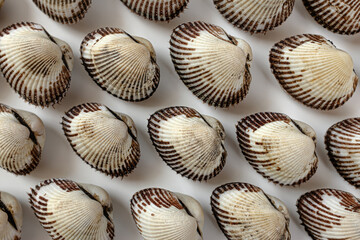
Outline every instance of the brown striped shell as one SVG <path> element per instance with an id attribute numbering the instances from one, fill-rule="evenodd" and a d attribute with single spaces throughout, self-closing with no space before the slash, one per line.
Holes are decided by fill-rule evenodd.
<path id="1" fill-rule="evenodd" d="M 228 240 L 238 240 L 242 239 L 253 240 L 263 239 L 270 240 L 290 240 L 291 236 L 289 230 L 290 217 L 287 208 L 280 200 L 264 193 L 259 187 L 246 183 L 229 183 L 218 187 L 214 190 L 211 196 L 211 203 L 212 211 L 220 228 Z"/>
<path id="2" fill-rule="evenodd" d="M 165 162 L 169 166 L 179 174 L 195 181 L 206 181 L 214 177 L 219 174 L 225 165 L 227 153 L 224 146 L 225 132 L 221 123 L 216 119 L 212 117 L 200 114 L 194 109 L 187 107 L 169 107 L 158 111 L 153 114 L 148 121 L 148 131 L 153 144 L 160 156 Z"/>
<path id="3" fill-rule="evenodd" d="M 344 240 L 342 239 L 351 240 L 356 240 L 360 239 L 360 232 L 359 228 L 360 224 L 360 200 L 350 193 L 334 189 L 318 189 L 304 194 L 298 199 L 297 204 L 298 212 L 303 225 L 305 226 L 305 229 L 312 239 L 319 240 Z"/>
<path id="4" fill-rule="evenodd" d="M 112 177 L 124 177 L 131 173 L 138 163 L 140 156 L 140 147 L 137 138 L 137 134 L 134 122 L 130 117 L 124 114 L 115 112 L 104 105 L 96 103 L 86 103 L 74 107 L 67 112 L 63 118 L 62 125 L 66 137 L 73 149 L 81 158 L 85 162 L 95 169 Z"/>
<path id="5" fill-rule="evenodd" d="M 21 204 L 19 202 L 15 197 L 8 193 L 4 192 L 0 192 L 0 240 L 21 240 L 21 233 L 23 220 L 23 216 Z"/>
<path id="6" fill-rule="evenodd" d="M 184 194 L 176 193 L 160 188 L 147 188 L 149 189 L 144 189 L 134 194 L 131 200 L 131 211 L 135 222 L 138 228 L 140 233 L 145 240 L 203 240 L 202 234 L 204 222 L 204 215 L 200 203 L 193 198 Z"/>
<path id="7" fill-rule="evenodd" d="M 159 67 L 156 62 L 156 56 L 155 51 L 151 43 L 144 38 L 132 36 L 120 29 L 116 28 L 101 28 L 90 33 L 86 36 L 81 45 L 81 58 L 86 70 L 98 86 L 115 96 L 126 101 L 141 101 L 150 97 L 154 92 L 158 86 L 160 79 L 160 72 Z"/>
<path id="8" fill-rule="evenodd" d="M 44 228 L 53 239 L 66 240 L 110 240 L 114 239 L 114 228 L 112 210 L 112 205 L 110 197 L 105 190 L 97 186 L 89 184 L 80 184 L 70 180 L 60 179 L 50 179 L 42 182 L 33 188 L 29 194 L 29 203 L 39 221 Z"/>
<path id="9" fill-rule="evenodd" d="M 13 24 L 0 32 L 0 68 L 4 76 L 10 85 L 23 99 L 32 104 L 43 107 L 47 107 L 61 101 L 70 86 L 71 72 L 73 65 L 73 54 L 70 46 L 66 43 L 52 36 L 39 24 L 27 22 Z"/>
<path id="10" fill-rule="evenodd" d="M 24 175 L 28 174 L 36 168 L 40 160 L 42 151 L 45 143 L 45 128 L 42 121 L 34 114 L 26 111 L 14 109 L 10 107 L 0 103 L 0 167 L 8 171 L 17 175 Z"/>
<path id="11" fill-rule="evenodd" d="M 285 90 L 294 98 L 307 106 L 317 109 L 326 110 L 336 109 L 345 103 L 353 94 L 356 88 L 358 82 L 358 78 L 353 69 L 353 61 L 350 55 L 344 51 L 337 49 L 330 41 L 319 35 L 306 34 L 289 37 L 275 44 L 272 48 L 270 54 L 270 62 L 273 74 Z"/>
<path id="12" fill-rule="evenodd" d="M 282 185 L 298 185 L 310 179 L 317 169 L 318 159 L 315 151 L 316 141 L 316 132 L 308 125 L 299 121 L 293 120 L 284 114 L 269 112 L 260 112 L 246 117 L 240 120 L 236 126 L 238 142 L 244 156 L 253 168 L 264 177 L 275 183 Z"/>
<path id="13" fill-rule="evenodd" d="M 223 16 L 230 22 L 235 26 L 245 31 L 252 33 L 265 33 L 270 30 L 272 30 L 276 27 L 280 25 L 289 17 L 292 12 L 294 6 L 295 0 L 257 0 L 253 1 L 243 0 L 234 0 L 230 1 L 226 0 L 213 0 L 216 7 Z"/>
<path id="14" fill-rule="evenodd" d="M 204 102 L 216 107 L 228 107 L 236 104 L 243 100 L 248 93 L 251 80 L 250 67 L 252 59 L 252 50 L 248 43 L 241 39 L 236 38 L 227 34 L 223 29 L 217 26 L 198 21 L 194 22 L 184 23 L 173 30 L 170 42 L 170 49 L 172 61 L 178 74 L 185 85 L 200 99 Z"/>

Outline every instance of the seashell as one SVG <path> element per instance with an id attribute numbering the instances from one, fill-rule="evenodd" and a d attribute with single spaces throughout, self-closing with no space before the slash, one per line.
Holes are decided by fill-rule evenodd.
<path id="1" fill-rule="evenodd" d="M 351 56 L 347 53 L 336 48 L 330 41 L 319 35 L 305 34 L 290 37 L 275 44 L 271 50 L 270 55 L 270 62 L 273 73 L 283 88 L 295 99 L 312 108 L 324 110 L 331 110 L 339 107 L 345 103 L 353 94 L 357 86 L 358 78 L 353 69 L 353 62 Z"/>
<path id="2" fill-rule="evenodd" d="M 211 198 L 211 205 L 213 213 L 221 230 L 229 240 L 250 239 L 287 240 L 291 239 L 289 228 L 290 217 L 286 206 L 278 199 L 264 193 L 259 187 L 245 183 L 229 183 L 218 187 L 213 192 Z"/>
<path id="3" fill-rule="evenodd" d="M 259 1 L 237 0 L 227 1 L 229 0 L 213 0 L 216 7 L 223 16 L 231 23 L 235 26 L 245 31 L 252 33 L 265 33 L 270 30 L 272 30 L 283 23 L 289 17 L 293 10 L 294 6 L 295 0 L 271 0 Z"/>
<path id="4" fill-rule="evenodd" d="M 20 204 L 16 198 L 10 194 L 5 192 L 0 192 L 0 240 L 20 240 L 21 236 L 22 225 L 23 219 L 22 208 Z"/>
<path id="5" fill-rule="evenodd" d="M 62 125 L 66 137 L 73 149 L 83 161 L 95 169 L 112 177 L 127 176 L 136 166 L 140 157 L 140 147 L 137 138 L 137 134 L 134 122 L 130 117 L 124 114 L 115 112 L 104 105 L 96 103 L 86 103 L 74 107 L 67 112 L 63 118 Z"/>
<path id="6" fill-rule="evenodd" d="M 36 168 L 40 160 L 42 151 L 45 143 L 45 128 L 41 119 L 34 114 L 26 111 L 14 109 L 10 107 L 0 103 L 0 167 L 8 171 L 17 175 L 24 175 L 28 174 Z"/>
<path id="7" fill-rule="evenodd" d="M 66 43 L 52 36 L 39 24 L 27 22 L 13 24 L 0 32 L 0 68 L 6 79 L 12 88 L 23 98 L 30 103 L 39 106 L 45 107 L 60 102 L 65 95 L 70 85 L 70 76 L 73 65 L 73 54 L 70 46 Z"/>
<path id="8" fill-rule="evenodd" d="M 254 169 L 264 177 L 277 184 L 284 185 L 298 185 L 310 179 L 317 169 L 318 159 L 315 151 L 316 143 L 316 133 L 310 126 L 302 122 L 294 120 L 284 114 L 269 112 L 261 112 L 246 117 L 240 120 L 236 126 L 237 134 L 237 138 L 242 152 L 246 159 Z"/>
<path id="9" fill-rule="evenodd" d="M 115 96 L 126 101 L 140 101 L 149 98 L 154 92 L 158 86 L 160 79 L 160 72 L 159 67 L 156 62 L 156 56 L 155 51 L 151 43 L 146 39 L 139 37 L 134 37 L 120 29 L 116 28 L 101 28 L 87 35 L 81 45 L 81 58 L 86 70 L 98 86 Z"/>
<path id="10" fill-rule="evenodd" d="M 103 189 L 97 186 L 89 184 L 79 184 L 70 180 L 58 179 L 50 179 L 42 182 L 33 189 L 29 195 L 29 202 L 36 216 L 44 228 L 53 239 L 72 240 L 88 240 L 92 239 L 97 240 L 109 240 L 114 238 L 114 228 L 112 212 L 112 205 L 111 200 L 107 192 Z"/>
<path id="11" fill-rule="evenodd" d="M 140 191 L 134 194 L 131 200 L 131 212 L 138 229 L 144 239 L 147 240 L 153 239 L 160 240 L 202 240 L 204 220 L 204 215 L 200 203 L 193 198 L 184 194 L 174 193 L 164 189 L 158 188 L 149 188 Z"/>
<path id="12" fill-rule="evenodd" d="M 44 13 L 57 22 L 64 24 L 71 24 L 76 23 L 82 19 L 83 19 L 91 4 L 93 0 L 33 0 L 37 7 Z"/>
<path id="13" fill-rule="evenodd" d="M 248 93 L 251 80 L 250 68 L 250 64 L 252 60 L 252 50 L 248 43 L 241 39 L 229 35 L 221 28 L 217 26 L 198 21 L 194 22 L 185 23 L 175 28 L 172 34 L 170 42 L 170 47 L 171 57 L 176 70 L 181 79 L 188 88 L 199 98 L 210 105 L 217 107 L 228 107 L 236 104 L 243 100 Z"/>
<path id="14" fill-rule="evenodd" d="M 225 132 L 221 123 L 216 119 L 212 117 L 200 114 L 194 109 L 186 107 L 169 107 L 158 111 L 153 114 L 148 121 L 148 131 L 153 144 L 160 156 L 165 162 L 169 166 L 179 174 L 195 181 L 209 180 L 219 174 L 225 165 L 227 153 L 224 146 Z"/>
<path id="15" fill-rule="evenodd" d="M 129 9 L 140 16 L 150 20 L 157 21 L 169 21 L 173 19 L 178 16 L 182 12 L 183 12 L 187 5 L 190 0 L 121 0 Z"/>
<path id="16" fill-rule="evenodd" d="M 304 194 L 298 199 L 297 203 L 298 213 L 307 233 L 314 239 L 327 239 L 332 240 L 339 239 L 344 239 L 353 240 L 360 239 L 360 233 L 359 229 L 360 221 L 360 215 L 359 211 L 360 207 L 360 200 L 351 194 L 350 193 L 334 189 L 318 189 Z"/>

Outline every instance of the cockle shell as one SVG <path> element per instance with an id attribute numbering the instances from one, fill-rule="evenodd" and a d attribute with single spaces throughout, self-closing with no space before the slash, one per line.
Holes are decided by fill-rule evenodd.
<path id="1" fill-rule="evenodd" d="M 36 105 L 44 107 L 58 103 L 65 95 L 70 85 L 70 76 L 73 65 L 73 55 L 70 46 L 64 42 L 51 36 L 41 25 L 35 23 L 25 22 L 14 24 L 4 29 L 0 33 L 0 68 L 6 79 L 12 88 L 23 98 L 30 103 Z"/>
<path id="2" fill-rule="evenodd" d="M 360 200 L 351 194 L 350 193 L 334 189 L 319 189 L 307 193 L 303 195 L 298 199 L 297 204 L 298 212 L 305 229 L 313 239 L 326 240 L 324 239 L 333 240 L 339 239 L 356 240 L 360 239 L 360 211 L 359 213 L 360 205 Z"/>
<path id="3" fill-rule="evenodd" d="M 252 60 L 252 50 L 248 43 L 241 39 L 229 35 L 221 28 L 217 26 L 198 21 L 194 22 L 185 23 L 175 28 L 172 34 L 170 42 L 170 48 L 171 56 L 175 69 L 183 82 L 198 98 L 212 106 L 219 107 L 228 107 L 238 103 L 245 98 L 249 90 L 251 79 L 250 68 L 250 64 Z"/>
<path id="4" fill-rule="evenodd" d="M 211 205 L 213 213 L 219 226 L 227 238 L 227 239 L 232 240 L 246 239 L 251 240 L 261 239 L 274 240 L 290 240 L 289 224 L 290 220 L 289 214 L 285 205 L 278 199 L 264 193 L 259 187 L 246 183 L 229 183 L 216 188 L 213 192 L 211 198 Z"/>
<path id="5" fill-rule="evenodd" d="M 87 35 L 81 45 L 81 58 L 86 70 L 95 82 L 99 86 L 111 94 L 121 99 L 128 101 L 140 101 L 149 98 L 154 92 L 158 86 L 160 79 L 160 72 L 159 67 L 156 62 L 156 56 L 155 51 L 151 43 L 146 39 L 139 37 L 134 37 L 120 29 L 116 28 L 101 28 Z"/>
<path id="6" fill-rule="evenodd" d="M 299 121 L 293 120 L 284 114 L 269 112 L 261 112 L 246 117 L 240 120 L 236 126 L 237 134 L 237 138 L 241 149 L 245 157 L 254 169 L 264 177 L 275 183 L 282 185 L 298 185 L 308 180 L 315 172 L 317 168 L 318 160 L 315 150 L 316 142 L 316 132 L 308 125 Z"/>
<path id="7" fill-rule="evenodd" d="M 36 216 L 44 228 L 53 239 L 70 240 L 110 240 L 114 238 L 114 228 L 112 212 L 112 205 L 111 200 L 107 192 L 103 189 L 97 186 L 89 184 L 79 184 L 70 180 L 58 179 L 50 179 L 42 182 L 33 189 L 29 195 L 29 202 Z"/>
<path id="8" fill-rule="evenodd" d="M 173 19 L 178 16 L 182 12 L 183 12 L 187 5 L 190 0 L 121 0 L 125 5 L 135 13 L 147 19 L 155 21 L 169 21 Z"/>
<path id="9" fill-rule="evenodd" d="M 186 107 L 170 107 L 158 111 L 152 115 L 148 121 L 148 129 L 150 137 L 157 151 L 162 159 L 174 170 L 181 175 L 190 179 L 199 181 L 208 180 L 220 173 L 224 166 L 227 153 L 224 146 L 225 132 L 221 123 L 215 118 L 200 114 L 194 109 Z"/>
<path id="10" fill-rule="evenodd" d="M 20 240 L 21 236 L 21 232 L 23 219 L 22 208 L 20 204 L 16 198 L 10 194 L 5 192 L 0 192 L 0 240 Z"/>
<path id="11" fill-rule="evenodd" d="M 204 221 L 204 216 L 203 211 L 199 202 L 189 196 L 178 193 L 174 193 L 164 189 L 156 188 L 148 188 L 140 191 L 134 194 L 131 200 L 131 211 L 135 222 L 142 236 L 146 240 L 203 240 L 202 236 Z"/>
<path id="12" fill-rule="evenodd" d="M 213 0 L 216 7 L 223 16 L 230 22 L 235 26 L 243 30 L 247 31 L 251 33 L 265 33 L 270 30 L 272 30 L 276 27 L 280 25 L 289 17 L 292 12 L 294 6 L 295 0 L 254 0 L 250 1 L 246 0 L 234 0 L 230 1 L 226 0 Z"/>
<path id="13" fill-rule="evenodd" d="M 315 109 L 330 110 L 337 108 L 344 104 L 353 94 L 356 88 L 358 82 L 358 78 L 353 69 L 353 62 L 351 56 L 347 53 L 336 48 L 330 41 L 319 35 L 305 34 L 290 37 L 275 44 L 271 50 L 270 55 L 270 62 L 273 73 L 283 88 L 294 98 L 306 105 Z"/>
<path id="14" fill-rule="evenodd" d="M 39 9 L 47 15 L 54 20 L 63 24 L 71 24 L 75 23 L 84 18 L 85 14 L 89 8 L 91 4 L 92 0 L 33 0 L 33 1 Z"/>
<path id="15" fill-rule="evenodd" d="M 25 111 L 15 109 L 0 103 L 0 167 L 8 171 L 17 175 L 24 175 L 28 174 L 36 168 L 40 160 L 42 151 L 45 143 L 45 129 L 42 121 L 35 114 Z"/>
<path id="16" fill-rule="evenodd" d="M 124 114 L 115 112 L 104 105 L 96 103 L 86 103 L 74 107 L 67 112 L 63 118 L 62 124 L 65 135 L 75 152 L 88 164 L 97 170 L 113 177 L 126 176 L 136 167 L 140 157 L 140 147 L 137 138 L 137 134 L 134 122 L 130 117 Z"/>

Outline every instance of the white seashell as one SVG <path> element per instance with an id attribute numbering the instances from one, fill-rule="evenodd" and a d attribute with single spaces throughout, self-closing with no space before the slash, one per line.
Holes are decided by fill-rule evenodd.
<path id="1" fill-rule="evenodd" d="M 271 50 L 270 55 L 270 62 L 273 73 L 283 88 L 293 97 L 304 104 L 310 107 L 323 110 L 331 110 L 339 107 L 345 103 L 353 94 L 356 88 L 358 82 L 358 78 L 353 69 L 353 62 L 351 56 L 347 53 L 336 48 L 330 41 L 319 35 L 305 34 L 290 37 L 275 44 Z"/>
<path id="2" fill-rule="evenodd" d="M 298 185 L 310 179 L 317 169 L 318 159 L 315 152 L 316 140 L 316 133 L 310 126 L 302 122 L 293 120 L 283 113 L 261 112 L 246 117 L 240 120 L 236 126 L 237 132 L 237 138 L 241 149 L 245 157 L 254 169 L 264 177 L 275 183 L 282 185 Z"/>
<path id="3" fill-rule="evenodd" d="M 148 121 L 148 129 L 150 137 L 157 151 L 162 159 L 174 170 L 181 175 L 190 179 L 200 181 L 204 180 L 206 181 L 220 173 L 224 166 L 226 161 L 226 151 L 224 147 L 225 132 L 223 127 L 220 122 L 216 119 L 208 116 L 202 115 L 194 109 L 186 107 L 170 107 L 158 111 L 152 115 Z"/>
<path id="4" fill-rule="evenodd" d="M 154 92 L 158 86 L 160 79 L 160 72 L 159 67 L 156 62 L 156 56 L 155 51 L 151 43 L 146 39 L 132 36 L 120 29 L 116 28 L 101 28 L 87 35 L 81 45 L 81 58 L 86 70 L 98 86 L 115 96 L 126 101 L 141 101 L 150 97 Z"/>
<path id="5" fill-rule="evenodd" d="M 174 193 L 164 189 L 156 188 L 148 188 L 140 191 L 134 194 L 131 200 L 131 211 L 135 222 L 142 236 L 146 240 L 202 240 L 202 234 L 204 222 L 204 216 L 203 211 L 199 202 L 189 196 L 178 193 Z"/>
<path id="6" fill-rule="evenodd" d="M 0 240 L 21 240 L 21 234 L 23 219 L 22 208 L 20 204 L 16 198 L 10 194 L 5 192 L 0 192 Z"/>
<path id="7" fill-rule="evenodd" d="M 25 22 L 14 24 L 4 29 L 0 33 L 0 68 L 6 79 L 12 88 L 23 98 L 30 103 L 44 107 L 60 102 L 65 95 L 70 85 L 70 76 L 73 65 L 73 55 L 70 46 L 64 42 L 51 36 L 41 25 L 35 23 Z"/>
<path id="8" fill-rule="evenodd" d="M 211 205 L 213 213 L 219 226 L 225 235 L 230 240 L 237 240 L 241 239 L 254 240 L 260 239 L 273 240 L 290 240 L 289 223 L 290 219 L 288 211 L 285 205 L 278 199 L 264 193 L 260 188 L 250 184 L 244 183 L 229 183 L 216 188 L 213 192 L 211 198 Z"/>
<path id="9" fill-rule="evenodd" d="M 348 192 L 332 189 L 319 189 L 306 193 L 300 197 L 297 202 L 298 213 L 307 233 L 314 239 L 329 240 L 340 240 L 344 239 L 351 240 L 356 240 L 360 239 L 360 232 L 359 228 L 360 224 L 360 200 Z"/>
<path id="10" fill-rule="evenodd" d="M 170 42 L 170 47 L 171 57 L 176 70 L 181 79 L 188 88 L 199 98 L 210 105 L 217 107 L 228 107 L 238 103 L 245 98 L 249 90 L 251 79 L 250 68 L 250 64 L 252 60 L 252 50 L 248 43 L 241 39 L 236 38 L 227 34 L 223 29 L 217 26 L 198 21 L 194 22 L 184 23 L 173 30 Z"/>
<path id="11" fill-rule="evenodd" d="M 0 167 L 8 171 L 17 175 L 24 175 L 28 174 L 36 168 L 40 160 L 42 151 L 45 143 L 45 129 L 42 121 L 35 114 L 25 111 L 14 109 L 1 103 L 0 105 Z"/>
<path id="12" fill-rule="evenodd" d="M 29 195 L 29 202 L 36 216 L 44 228 L 53 239 L 70 240 L 110 240 L 114 238 L 114 229 L 112 211 L 112 204 L 108 193 L 103 189 L 97 186 L 89 184 L 79 184 L 70 180 L 56 179 L 51 179 L 43 181 L 33 189 Z"/>
<path id="13" fill-rule="evenodd" d="M 97 170 L 113 177 L 126 176 L 136 167 L 140 157 L 140 147 L 137 138 L 137 134 L 134 122 L 130 117 L 124 114 L 114 112 L 104 105 L 95 103 L 86 103 L 74 107 L 67 112 L 63 118 L 62 124 L 65 135 L 75 152 L 88 164 Z"/>

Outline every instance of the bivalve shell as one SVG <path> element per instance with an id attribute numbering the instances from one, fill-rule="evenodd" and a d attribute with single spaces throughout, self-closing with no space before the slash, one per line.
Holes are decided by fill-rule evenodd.
<path id="1" fill-rule="evenodd" d="M 21 240 L 21 235 L 22 225 L 23 219 L 22 208 L 20 204 L 16 198 L 10 194 L 5 192 L 0 192 L 0 240 Z"/>

